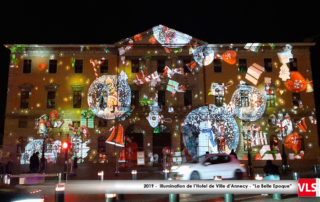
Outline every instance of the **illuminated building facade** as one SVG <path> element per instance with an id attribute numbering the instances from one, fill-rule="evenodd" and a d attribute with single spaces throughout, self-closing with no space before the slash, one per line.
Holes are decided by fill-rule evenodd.
<path id="1" fill-rule="evenodd" d="M 144 151 L 147 163 L 151 153 L 162 155 L 164 147 L 170 147 L 173 151 L 193 157 L 207 150 L 211 152 L 228 152 L 235 148 L 239 158 L 245 159 L 249 149 L 256 160 L 276 159 L 280 160 L 281 144 L 284 143 L 288 159 L 300 159 L 315 160 L 319 150 L 312 82 L 312 75 L 309 49 L 314 43 L 272 44 L 209 44 L 161 25 L 152 29 L 111 45 L 102 44 L 98 45 L 6 45 L 11 51 L 11 66 L 9 72 L 8 91 L 3 149 L 4 155 L 22 163 L 27 163 L 30 154 L 37 150 L 41 150 L 43 135 L 39 130 L 39 117 L 56 110 L 58 116 L 57 120 L 63 120 L 61 127 L 51 127 L 46 134 L 46 158 L 51 158 L 53 163 L 60 157 L 59 140 L 71 139 L 80 161 L 96 163 L 114 160 L 130 142 L 135 142 L 138 151 Z M 119 83 L 120 78 L 125 78 L 130 89 L 122 94 L 130 103 L 122 106 Z M 90 109 L 95 113 L 94 118 L 82 118 L 83 114 Z M 84 137 L 79 128 L 84 125 L 88 128 Z M 95 81 L 104 75 L 114 75 L 114 77 L 105 76 L 100 83 Z M 96 90 L 91 91 L 91 86 L 96 82 Z M 116 140 L 118 133 L 123 130 L 123 135 Z M 76 133 L 81 133 L 80 138 L 73 139 Z M 108 95 L 104 94 L 103 87 L 107 88 Z M 207 144 L 209 149 L 201 148 Z M 109 139 L 113 144 L 105 143 Z M 37 121 L 38 128 L 34 129 Z M 111 138 L 114 130 L 115 137 Z"/>

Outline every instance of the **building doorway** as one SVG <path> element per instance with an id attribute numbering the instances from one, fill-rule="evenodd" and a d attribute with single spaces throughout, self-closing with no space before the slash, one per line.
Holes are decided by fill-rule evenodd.
<path id="1" fill-rule="evenodd" d="M 170 131 L 166 126 L 162 125 L 160 125 L 159 128 L 159 133 L 153 133 L 153 155 L 158 155 L 158 162 L 155 162 L 155 165 L 163 163 L 162 162 L 163 156 L 162 149 L 165 147 L 171 147 L 171 135 Z"/>

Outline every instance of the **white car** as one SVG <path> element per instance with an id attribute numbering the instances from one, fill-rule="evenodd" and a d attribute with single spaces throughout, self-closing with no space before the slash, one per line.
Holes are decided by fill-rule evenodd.
<path id="1" fill-rule="evenodd" d="M 234 155 L 222 154 L 212 154 L 200 156 L 189 163 L 182 164 L 178 166 L 172 166 L 170 172 L 170 176 L 171 176 L 178 180 L 191 180 L 208 179 L 212 179 L 219 176 L 223 179 L 240 179 L 246 174 L 246 170 L 243 164 L 241 164 L 239 160 L 238 161 Z"/>

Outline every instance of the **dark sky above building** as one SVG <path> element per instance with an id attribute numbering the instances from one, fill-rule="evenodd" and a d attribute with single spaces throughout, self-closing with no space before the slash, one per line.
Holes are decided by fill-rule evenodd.
<path id="1" fill-rule="evenodd" d="M 24 1 L 20 3 L 12 1 L 1 9 L 1 37 L 4 43 L 112 43 L 146 30 L 158 24 L 162 24 L 210 43 L 244 43 L 253 41 L 262 42 L 285 42 L 302 41 L 307 38 L 319 35 L 320 26 L 318 22 L 320 18 L 319 8 L 314 1 L 249 1 L 242 0 L 238 1 L 157 1 L 152 0 L 146 1 L 95 1 L 91 0 L 86 2 L 76 1 L 71 3 L 51 1 L 40 4 Z"/>
<path id="2" fill-rule="evenodd" d="M 158 1 L 153 0 L 143 1 L 123 1 L 117 0 L 91 1 L 44 1 L 40 2 L 24 1 L 19 2 L 11 0 L 0 6 L 0 52 L 1 80 L 0 84 L 1 90 L 0 109 L 0 134 L 3 130 L 4 108 L 6 102 L 5 98 L 9 63 L 9 54 L 1 44 L 52 44 L 56 43 L 73 44 L 105 43 L 111 44 L 151 28 L 156 25 L 161 24 L 177 30 L 209 43 L 235 43 L 258 42 L 288 42 L 319 41 L 320 33 L 319 21 L 320 17 L 320 11 L 317 1 L 285 1 L 275 0 L 247 1 L 243 0 L 231 1 L 222 0 L 218 1 L 199 0 L 195 1 Z M 319 54 L 319 44 L 312 49 L 313 80 L 320 77 L 318 69 L 319 63 L 317 59 Z M 314 82 L 316 91 L 320 91 L 318 82 Z M 315 93 L 316 99 L 318 98 L 319 93 Z"/>

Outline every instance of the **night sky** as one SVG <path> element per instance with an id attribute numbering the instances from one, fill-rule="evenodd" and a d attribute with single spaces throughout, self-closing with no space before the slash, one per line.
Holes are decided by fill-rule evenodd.
<path id="1" fill-rule="evenodd" d="M 209 3 L 210 1 L 166 1 L 132 1 L 126 2 L 118 0 L 113 2 L 105 0 L 103 4 L 92 0 L 86 2 L 78 1 L 66 4 L 67 0 L 62 2 L 52 1 L 44 1 L 40 3 L 33 3 L 26 1 L 20 3 L 12 0 L 1 6 L 0 17 L 0 54 L 1 76 L 0 85 L 1 89 L 0 102 L 0 134 L 3 133 L 4 106 L 6 102 L 5 97 L 7 85 L 7 78 L 9 63 L 8 51 L 4 49 L 3 44 L 53 44 L 57 43 L 72 44 L 97 44 L 101 43 L 110 44 L 144 31 L 156 25 L 161 24 L 177 30 L 209 43 L 235 43 L 258 42 L 320 42 L 320 7 L 313 1 L 257 1 L 216 1 Z M 319 76 L 319 43 L 311 49 L 312 57 L 313 80 L 318 80 Z M 315 91 L 319 92 L 319 82 L 314 82 Z M 320 100 L 316 95 L 317 104 Z M 319 104 L 316 105 L 319 113 Z"/>

